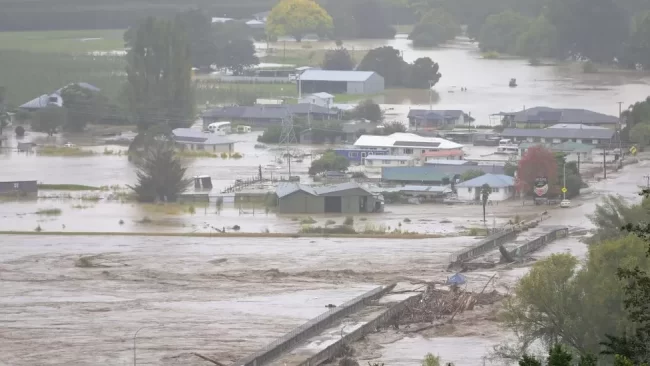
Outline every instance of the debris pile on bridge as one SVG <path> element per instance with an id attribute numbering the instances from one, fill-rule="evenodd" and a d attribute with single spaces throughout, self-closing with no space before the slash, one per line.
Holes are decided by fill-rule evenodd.
<path id="1" fill-rule="evenodd" d="M 489 305 L 497 301 L 502 300 L 504 296 L 496 291 L 476 293 L 467 291 L 456 287 L 449 290 L 443 289 L 437 289 L 435 284 L 429 284 L 421 299 L 418 301 L 408 305 L 405 310 L 401 313 L 397 322 L 401 325 L 405 325 L 419 323 L 432 323 L 449 317 L 453 318 L 456 314 L 473 310 L 475 306 Z"/>

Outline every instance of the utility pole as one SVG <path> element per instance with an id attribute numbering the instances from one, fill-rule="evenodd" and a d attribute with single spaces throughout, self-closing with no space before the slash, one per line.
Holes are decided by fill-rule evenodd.
<path id="1" fill-rule="evenodd" d="M 645 178 L 647 183 L 646 186 L 649 190 L 650 188 L 650 175 L 645 175 L 644 178 Z"/>
<path id="2" fill-rule="evenodd" d="M 432 108 L 432 93 L 433 81 L 430 80 L 429 83 L 430 87 L 429 88 L 429 109 L 431 112 Z"/>
<path id="3" fill-rule="evenodd" d="M 604 175 L 604 179 L 608 178 L 607 177 L 606 168 L 606 149 L 604 149 L 603 152 L 603 163 Z"/>
<path id="4" fill-rule="evenodd" d="M 623 102 L 618 101 L 620 102 L 617 102 L 619 107 L 619 113 L 618 128 L 619 148 L 619 157 L 622 161 L 623 154 L 622 149 L 622 140 L 621 136 L 622 128 L 622 106 Z"/>
<path id="5" fill-rule="evenodd" d="M 563 200 L 566 200 L 566 161 L 563 166 L 563 190 L 562 188 L 563 194 Z"/>

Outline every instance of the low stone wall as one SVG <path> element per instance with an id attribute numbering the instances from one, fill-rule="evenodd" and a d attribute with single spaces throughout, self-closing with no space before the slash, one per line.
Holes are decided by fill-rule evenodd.
<path id="1" fill-rule="evenodd" d="M 390 284 L 392 285 L 379 287 L 345 303 L 307 322 L 254 354 L 234 363 L 233 366 L 260 366 L 264 365 L 288 351 L 292 349 L 306 339 L 316 335 L 336 321 L 358 311 L 367 305 L 368 302 L 381 297 L 392 290 L 397 284 Z"/>
<path id="2" fill-rule="evenodd" d="M 421 300 L 422 294 L 411 297 L 394 305 L 372 320 L 343 337 L 323 350 L 314 355 L 298 366 L 316 366 L 339 355 L 344 345 L 352 343 L 375 331 L 380 327 L 384 327 L 391 324 L 394 318 L 400 314 L 406 307 Z"/>
<path id="3" fill-rule="evenodd" d="M 521 232 L 537 225 L 543 220 L 541 219 L 537 219 L 532 221 L 520 224 L 517 226 L 512 228 L 508 228 L 500 232 L 491 235 L 480 241 L 480 242 L 473 246 L 455 253 L 450 256 L 450 267 L 478 257 L 490 251 L 497 249 L 501 245 L 516 238 L 517 234 Z"/>
<path id="4" fill-rule="evenodd" d="M 547 244 L 560 238 L 565 238 L 568 234 L 568 228 L 564 227 L 562 228 L 558 228 L 534 240 L 522 245 L 511 251 L 508 253 L 513 257 L 522 257 L 522 256 L 535 251 Z"/>

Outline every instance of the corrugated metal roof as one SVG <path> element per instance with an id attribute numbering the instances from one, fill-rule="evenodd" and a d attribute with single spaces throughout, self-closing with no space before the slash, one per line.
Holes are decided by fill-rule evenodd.
<path id="1" fill-rule="evenodd" d="M 491 188 L 500 188 L 514 186 L 514 178 L 506 175 L 498 174 L 490 174 L 488 173 L 470 180 L 458 184 L 455 186 L 460 188 L 465 187 L 480 187 L 487 183 Z"/>
<path id="2" fill-rule="evenodd" d="M 407 118 L 414 118 L 416 117 L 421 118 L 425 118 L 431 120 L 454 119 L 458 118 L 465 113 L 460 110 L 436 110 L 414 109 L 410 109 Z"/>
<path id="3" fill-rule="evenodd" d="M 281 182 L 276 189 L 276 193 L 279 198 L 285 197 L 296 192 L 301 191 L 316 196 L 354 189 L 361 189 L 369 194 L 373 194 L 358 184 L 353 182 L 349 182 L 337 184 L 314 186 L 297 183 Z"/>
<path id="4" fill-rule="evenodd" d="M 310 69 L 303 72 L 300 76 L 300 81 L 341 81 L 362 82 L 368 80 L 376 72 L 370 71 L 351 71 L 329 70 L 318 70 Z"/>
<path id="5" fill-rule="evenodd" d="M 409 133 L 394 133 L 388 136 L 368 135 L 362 135 L 354 144 L 355 146 L 372 147 L 393 147 L 397 146 L 402 147 L 423 147 L 422 143 L 428 143 L 430 147 L 443 150 L 452 149 L 461 149 L 463 145 L 444 139 L 436 137 L 425 137 Z M 436 146 L 432 145 L 439 144 Z"/>
<path id="6" fill-rule="evenodd" d="M 220 145 L 231 144 L 234 142 L 224 137 L 210 133 L 205 133 L 199 130 L 188 128 L 177 128 L 172 131 L 175 140 L 179 142 L 187 142 L 198 143 L 206 145 Z"/>
<path id="7" fill-rule="evenodd" d="M 421 182 L 432 181 L 442 181 L 443 178 L 450 178 L 456 175 L 461 175 L 467 171 L 472 170 L 479 170 L 486 173 L 499 174 L 504 174 L 504 166 L 492 165 L 464 165 L 460 166 L 448 165 L 423 165 L 425 166 L 407 167 L 386 167 L 382 168 L 382 179 L 389 181 L 417 181 Z"/>
<path id="8" fill-rule="evenodd" d="M 535 129 L 531 129 L 507 128 L 500 134 L 504 137 L 543 138 L 579 139 L 592 139 L 609 140 L 614 136 L 615 132 L 614 130 L 606 128 L 601 129 L 557 128 Z"/>
<path id="9" fill-rule="evenodd" d="M 617 117 L 583 109 L 567 108 L 553 108 L 540 106 L 531 108 L 511 114 L 514 118 L 514 122 L 527 123 L 573 123 L 596 124 L 609 124 L 618 123 L 619 119 Z"/>
<path id="10" fill-rule="evenodd" d="M 467 160 L 457 160 L 435 159 L 429 159 L 431 160 L 427 160 L 423 163 L 430 165 L 453 165 L 457 166 L 466 165 L 479 165 L 475 163 Z"/>

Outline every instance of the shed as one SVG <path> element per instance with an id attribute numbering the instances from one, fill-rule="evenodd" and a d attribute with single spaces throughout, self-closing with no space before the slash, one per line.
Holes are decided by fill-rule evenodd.
<path id="1" fill-rule="evenodd" d="M 321 92 L 333 94 L 375 94 L 383 92 L 385 87 L 383 77 L 375 72 L 371 71 L 351 71 L 329 70 L 318 70 L 310 69 L 305 71 L 300 75 L 298 88 L 303 93 L 321 93 Z"/>
<path id="2" fill-rule="evenodd" d="M 12 181 L 0 182 L 0 195 L 5 196 L 15 196 L 19 197 L 32 196 L 37 195 L 38 191 L 38 185 L 36 180 L 32 180 L 28 181 Z"/>
<path id="3" fill-rule="evenodd" d="M 177 147 L 181 149 L 216 152 L 234 153 L 234 142 L 224 137 L 210 133 L 205 133 L 201 131 L 188 128 L 177 128 L 172 131 L 173 137 Z"/>
<path id="4" fill-rule="evenodd" d="M 469 201 L 479 200 L 482 186 L 486 184 L 493 190 L 489 197 L 489 200 L 494 201 L 501 201 L 509 199 L 513 197 L 515 192 L 514 185 L 515 185 L 514 178 L 510 176 L 501 174 L 490 174 L 488 173 L 470 180 L 457 184 L 456 187 L 459 199 Z"/>
<path id="5" fill-rule="evenodd" d="M 297 183 L 284 182 L 279 184 L 276 193 L 278 200 L 278 212 L 284 214 L 323 214 L 328 213 L 351 214 L 378 212 L 383 211 L 383 202 L 374 194 L 357 184 L 352 182 L 328 185 L 314 186 Z"/>

